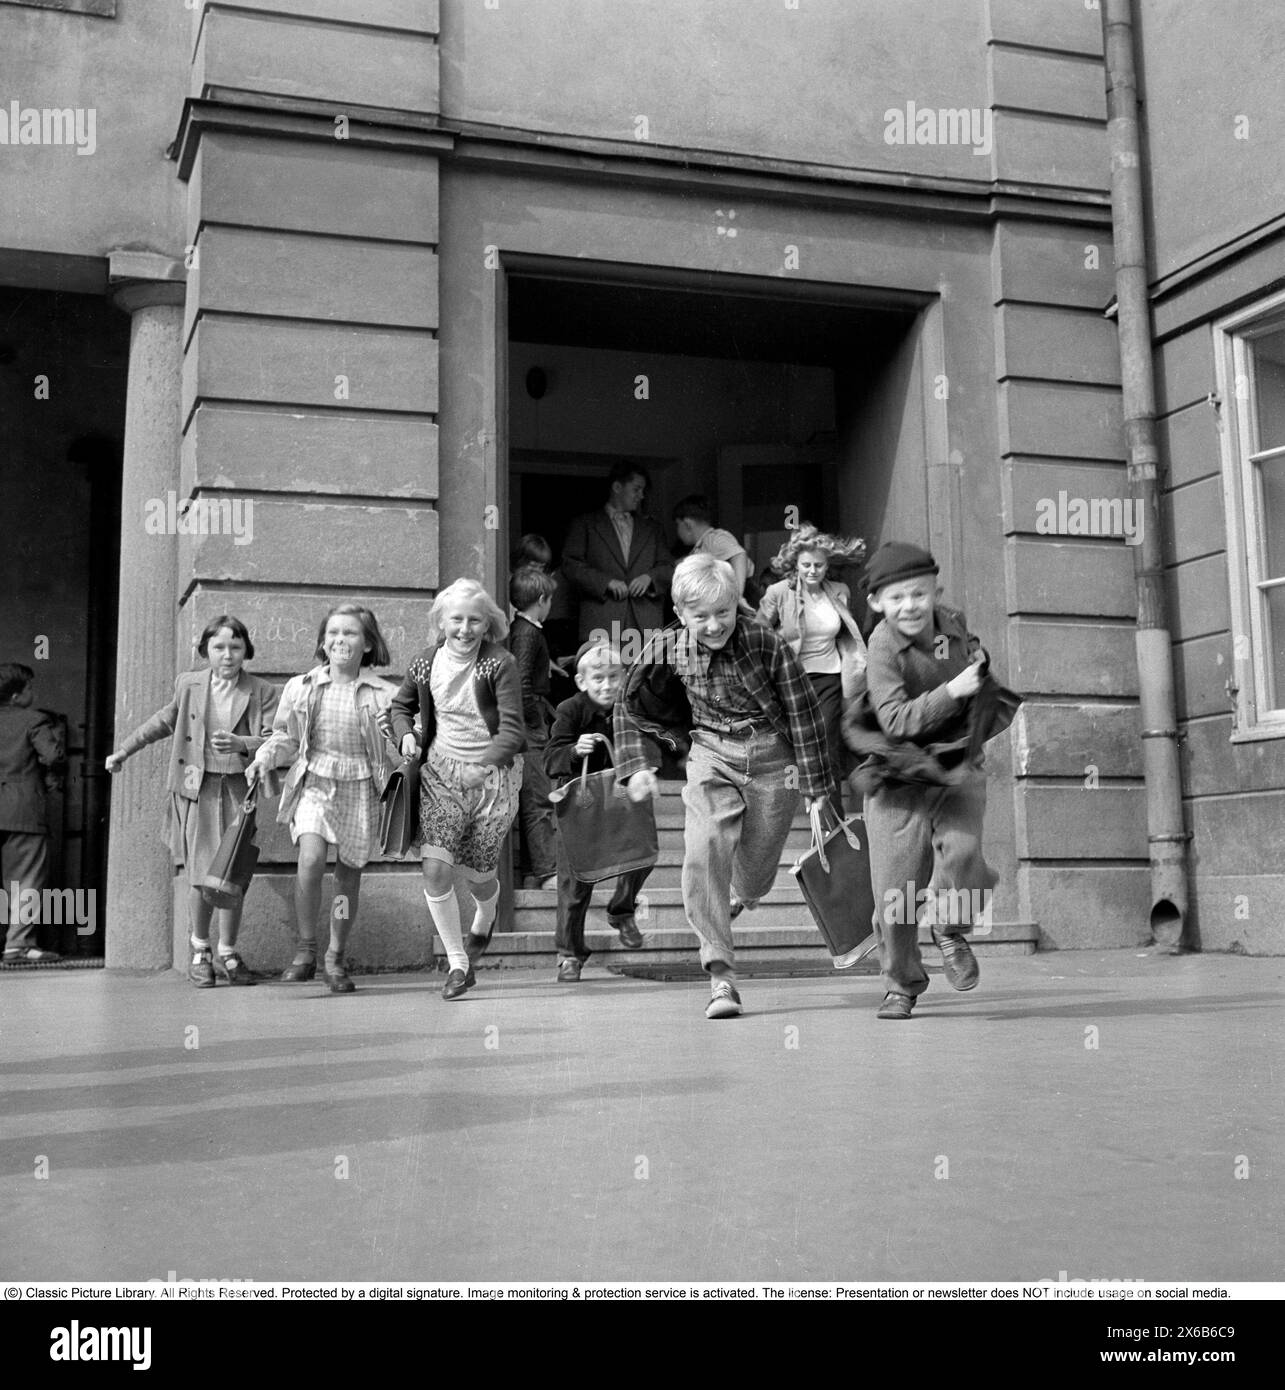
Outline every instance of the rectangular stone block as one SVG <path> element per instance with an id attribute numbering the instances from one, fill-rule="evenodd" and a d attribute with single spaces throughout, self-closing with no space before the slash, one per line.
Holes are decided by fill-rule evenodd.
<path id="1" fill-rule="evenodd" d="M 1133 704 L 1085 704 L 1051 703 L 1028 699 L 1019 710 L 1012 726 L 1016 776 L 1080 778 L 1082 784 L 1096 778 L 1141 777 L 1143 772 L 1139 709 Z"/>
<path id="2" fill-rule="evenodd" d="M 1017 848 L 1020 859 L 1148 859 L 1146 792 L 1142 785 L 1106 785 L 1086 788 L 1081 781 L 1069 786 L 1018 782 L 1015 789 Z"/>
<path id="3" fill-rule="evenodd" d="M 1056 867 L 1025 865 L 1018 871 L 1024 909 L 1040 926 L 1040 949 L 1061 950 L 1088 949 L 1118 949 L 1144 945 L 1152 938 L 1149 924 L 1150 904 L 1150 873 L 1145 863 L 1135 867 Z"/>
<path id="4" fill-rule="evenodd" d="M 1103 312 L 1114 294 L 1114 250 L 1110 227 L 1069 229 L 1030 222 L 1003 222 L 996 227 L 993 248 L 993 271 L 996 302 L 1016 300 L 1034 304 L 1066 305 Z"/>
<path id="5" fill-rule="evenodd" d="M 1156 347 L 1153 354 L 1154 361 L 1157 408 L 1162 414 L 1169 414 L 1196 403 L 1205 402 L 1216 386 L 1211 330 L 1207 324 L 1202 324 Z"/>
<path id="6" fill-rule="evenodd" d="M 438 514 L 429 506 L 374 506 L 306 501 L 278 501 L 259 497 L 240 514 L 246 524 L 235 533 L 201 534 L 179 536 L 179 591 L 194 582 L 334 585 L 349 591 L 370 588 L 408 589 L 436 587 Z M 217 500 L 217 493 L 200 496 Z"/>
<path id="7" fill-rule="evenodd" d="M 1206 869 L 1221 875 L 1256 875 L 1266 871 L 1275 872 L 1279 866 L 1279 857 L 1267 850 L 1267 846 L 1280 846 L 1280 827 L 1285 824 L 1285 789 L 1256 795 L 1203 798 L 1190 802 L 1187 813 L 1193 837 L 1192 844 L 1197 877 Z"/>
<path id="8" fill-rule="evenodd" d="M 1215 550 L 1225 550 L 1226 534 L 1222 475 L 1218 474 L 1163 494 L 1161 504 L 1166 540 L 1166 559 L 1170 563 L 1196 558 Z"/>
<path id="9" fill-rule="evenodd" d="M 991 102 L 993 106 L 1025 111 L 1055 114 L 1105 122 L 1107 118 L 1103 64 L 1100 59 L 1003 47 L 992 44 L 988 49 L 991 85 Z"/>
<path id="10" fill-rule="evenodd" d="M 410 499 L 432 499 L 438 495 L 438 425 L 430 419 L 405 415 L 347 414 L 336 411 L 307 412 L 244 407 L 207 401 L 194 412 L 183 440 L 180 494 L 187 497 L 196 488 L 229 490 L 363 495 Z"/>
<path id="11" fill-rule="evenodd" d="M 1010 620 L 1009 685 L 1020 693 L 1057 695 L 1080 694 L 1102 697 L 1137 697 L 1138 687 L 1134 625 L 1130 624 L 1052 623 L 1024 617 Z"/>
<path id="12" fill-rule="evenodd" d="M 1072 308 L 1054 308 L 1004 303 L 996 312 L 997 378 L 1030 378 L 1102 385 L 1118 385 L 1120 380 L 1120 360 L 1115 326 L 1098 313 Z"/>
<path id="13" fill-rule="evenodd" d="M 1226 554 L 1217 554 L 1177 565 L 1168 571 L 1171 630 L 1176 641 L 1226 632 L 1230 629 L 1229 586 Z"/>
<path id="14" fill-rule="evenodd" d="M 195 250 L 196 276 L 190 280 L 185 309 L 185 342 L 201 313 L 222 312 L 395 327 L 435 329 L 438 325 L 438 266 L 436 254 L 429 248 L 308 234 L 276 233 L 208 224 L 202 231 Z"/>
<path id="15" fill-rule="evenodd" d="M 369 28 L 382 28 L 435 36 L 439 31 L 439 0 L 237 0 L 237 8 L 267 15 L 297 16 L 311 20 L 356 24 Z"/>
<path id="16" fill-rule="evenodd" d="M 1062 543 L 1044 539 L 1028 540 L 1010 538 L 1005 544 L 1006 577 L 1010 611 L 1113 618 L 1132 617 L 1136 612 L 1133 577 L 1133 561 L 1128 546 L 1117 542 Z"/>
<path id="17" fill-rule="evenodd" d="M 1231 743 L 1232 720 L 1229 714 L 1190 722 L 1184 726 L 1180 747 L 1184 793 L 1191 798 L 1240 792 L 1276 791 L 1285 786 L 1285 738 Z"/>
<path id="18" fill-rule="evenodd" d="M 1231 709 L 1232 701 L 1226 690 L 1226 683 L 1233 670 L 1231 663 L 1232 641 L 1230 631 L 1175 643 L 1173 647 L 1176 700 L 1180 718 L 1194 718 L 1206 715 L 1227 713 Z"/>
<path id="19" fill-rule="evenodd" d="M 207 316 L 199 321 L 184 358 L 182 418 L 185 426 L 198 403 L 207 399 L 432 414 L 437 410 L 437 341 L 426 332 Z"/>
<path id="20" fill-rule="evenodd" d="M 302 23 L 292 16 L 211 7 L 205 12 L 192 65 L 190 93 L 197 98 L 208 94 L 211 88 L 226 88 L 334 103 L 336 116 L 348 109 L 372 108 L 434 114 L 438 108 L 438 48 L 431 36 L 364 28 L 345 23 Z"/>
<path id="21" fill-rule="evenodd" d="M 1118 389 L 1102 386 L 1009 380 L 999 384 L 1000 452 L 1005 455 L 1037 455 L 1060 458 L 1120 460 L 1124 451 L 1121 395 Z"/>
<path id="22" fill-rule="evenodd" d="M 1038 114 L 998 110 L 993 117 L 994 145 L 992 164 L 995 177 L 1000 180 L 1033 183 L 1048 186 L 1107 192 L 1110 186 L 1110 157 L 1105 125 Z"/>
<path id="23" fill-rule="evenodd" d="M 248 626 L 256 651 L 251 670 L 282 685 L 289 676 L 302 673 L 318 663 L 315 653 L 318 631 L 325 614 L 336 604 L 361 597 L 360 592 L 341 592 L 296 588 L 268 589 L 214 588 L 198 583 L 190 590 L 179 612 L 178 643 L 181 661 L 194 656 L 196 642 L 206 623 L 226 611 L 239 618 Z M 415 576 L 407 575 L 405 594 L 382 594 L 368 600 L 390 649 L 391 664 L 379 672 L 398 682 L 410 659 L 426 645 L 429 612 L 433 601 L 428 580 L 423 581 L 424 592 L 416 593 Z M 425 557 L 431 566 L 432 555 Z"/>
<path id="24" fill-rule="evenodd" d="M 1202 950 L 1259 956 L 1285 956 L 1285 874 L 1273 873 L 1217 874 L 1203 872 L 1194 876 L 1191 898 L 1199 944 Z"/>
<path id="25" fill-rule="evenodd" d="M 1039 519 L 1059 510 L 1059 494 L 1066 493 L 1069 513 L 1070 499 L 1123 501 L 1130 496 L 1126 467 L 1122 464 L 1099 465 L 1052 462 L 1030 459 L 1013 458 L 1004 460 L 1001 471 L 1005 534 L 1035 534 Z M 1122 519 L 1125 515 L 1123 506 L 1120 511 Z"/>
<path id="26" fill-rule="evenodd" d="M 217 223 L 436 245 L 438 238 L 438 164 L 434 158 L 394 151 L 350 147 L 337 140 L 333 146 L 210 132 L 203 135 L 191 176 L 187 241 L 195 245 L 204 224 Z"/>
<path id="27" fill-rule="evenodd" d="M 1201 403 L 1186 408 L 1157 422 L 1157 436 L 1162 464 L 1168 464 L 1167 484 L 1171 487 L 1179 487 L 1222 472 L 1216 412 L 1212 406 Z"/>
<path id="28" fill-rule="evenodd" d="M 991 39 L 998 42 L 1100 57 L 1103 50 L 1100 12 L 1096 9 L 1090 10 L 1081 3 L 1033 5 L 1027 0 L 990 0 L 986 12 L 989 18 Z"/>

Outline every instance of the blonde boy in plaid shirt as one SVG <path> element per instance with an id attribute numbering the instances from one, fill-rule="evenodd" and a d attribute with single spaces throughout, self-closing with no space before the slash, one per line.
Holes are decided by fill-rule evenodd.
<path id="1" fill-rule="evenodd" d="M 698 553 L 680 562 L 673 575 L 672 596 L 679 621 L 654 636 L 629 672 L 613 713 L 619 776 L 635 799 L 656 792 L 656 777 L 644 751 L 642 734 L 691 733 L 683 798 L 686 810 L 682 890 L 686 919 L 700 941 L 700 960 L 712 980 L 706 1018 L 721 1019 L 740 1014 L 731 920 L 743 908 L 753 907 L 770 889 L 802 792 L 809 807 L 825 801 L 832 780 L 825 730 L 811 684 L 788 645 L 776 632 L 738 613 L 739 586 L 728 563 Z"/>

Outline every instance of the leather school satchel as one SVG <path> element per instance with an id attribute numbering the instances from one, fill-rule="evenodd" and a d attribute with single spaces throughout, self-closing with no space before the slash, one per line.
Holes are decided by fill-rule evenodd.
<path id="1" fill-rule="evenodd" d="M 258 789 L 257 783 L 248 792 L 237 814 L 225 832 L 201 886 L 201 894 L 205 901 L 216 908 L 235 908 L 240 905 L 252 879 L 259 857 L 259 849 L 256 842 L 257 819 L 256 812 Z"/>
<path id="2" fill-rule="evenodd" d="M 874 902 L 864 818 L 856 814 L 839 823 L 829 804 L 811 807 L 812 846 L 790 869 L 831 953 L 835 969 L 849 968 L 876 948 L 877 939 L 872 930 Z M 827 830 L 823 816 L 832 823 Z"/>
<path id="3" fill-rule="evenodd" d="M 410 848 L 418 827 L 421 782 L 420 774 L 423 757 L 422 750 L 417 749 L 415 753 L 402 759 L 389 775 L 380 799 L 380 820 L 379 833 L 382 855 L 398 857 L 404 856 Z"/>
<path id="4" fill-rule="evenodd" d="M 595 883 L 656 864 L 658 857 L 658 837 L 651 797 L 641 802 L 633 802 L 615 777 L 616 749 L 609 740 L 603 740 L 612 765 L 590 775 L 586 757 L 579 776 L 549 794 L 571 872 L 579 881 Z"/>

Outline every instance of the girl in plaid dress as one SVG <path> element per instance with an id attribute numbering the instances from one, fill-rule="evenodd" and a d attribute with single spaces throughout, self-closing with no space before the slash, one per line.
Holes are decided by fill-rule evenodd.
<path id="1" fill-rule="evenodd" d="M 420 825 L 416 843 L 420 846 L 425 894 L 432 922 L 447 951 L 449 970 L 442 997 L 455 1000 L 475 983 L 473 964 L 489 942 L 498 903 L 497 868 L 501 849 L 517 813 L 525 742 L 521 682 L 515 658 L 501 645 L 509 627 L 504 614 L 478 582 L 461 578 L 438 594 L 430 614 L 428 646 L 411 661 L 391 707 L 391 726 L 404 758 L 413 755 L 421 746 L 412 729 L 419 714 L 426 754 L 421 774 Z M 457 872 L 474 898 L 475 911 L 465 947 L 455 882 Z"/>
<path id="2" fill-rule="evenodd" d="M 387 779 L 392 754 L 382 727 L 393 686 L 363 668 L 390 664 L 388 648 L 372 611 L 351 602 L 330 610 L 319 629 L 316 655 L 324 664 L 286 683 L 271 736 L 259 751 L 247 777 L 252 781 L 275 767 L 291 764 L 281 794 L 278 821 L 288 824 L 299 854 L 295 895 L 297 951 L 282 980 L 303 982 L 316 976 L 316 928 L 329 845 L 336 846 L 335 890 L 323 976 L 332 993 L 352 993 L 355 988 L 345 968 L 344 952 L 357 915 L 362 869 L 375 852 L 379 820 L 379 795 Z"/>

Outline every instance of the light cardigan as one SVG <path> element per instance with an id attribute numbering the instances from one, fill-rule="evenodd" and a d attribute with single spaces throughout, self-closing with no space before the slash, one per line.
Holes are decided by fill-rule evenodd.
<path id="1" fill-rule="evenodd" d="M 848 586 L 835 581 L 823 580 L 820 587 L 821 595 L 829 600 L 838 613 L 841 623 L 836 643 L 841 662 L 843 697 L 851 698 L 860 692 L 867 661 L 865 642 L 850 611 Z M 803 602 L 800 595 L 800 581 L 795 577 L 788 577 L 773 584 L 765 591 L 756 617 L 758 621 L 778 630 L 796 655 L 800 654 L 804 633 Z"/>
<path id="2" fill-rule="evenodd" d="M 173 794 L 197 801 L 204 772 L 207 700 L 210 692 L 212 671 L 208 669 L 181 673 L 176 679 L 173 699 L 132 732 L 120 743 L 120 750 L 131 756 L 150 744 L 173 735 L 166 787 Z M 228 728 L 246 741 L 245 753 L 236 755 L 244 769 L 270 734 L 279 699 L 278 688 L 267 681 L 242 669 L 233 693 Z M 189 767 L 196 767 L 198 775 L 189 775 Z"/>
<path id="3" fill-rule="evenodd" d="M 482 764 L 509 767 L 526 746 L 526 733 L 523 715 L 522 687 L 517 664 L 512 654 L 499 644 L 487 640 L 482 643 L 474 663 L 472 687 L 478 710 L 491 736 L 489 744 L 476 761 Z M 431 669 L 438 647 L 420 651 L 410 662 L 401 685 L 391 703 L 391 725 L 394 742 L 399 749 L 405 734 L 413 732 L 414 717 L 419 714 L 422 726 L 421 758 L 432 744 L 436 729 L 434 702 L 430 685 Z"/>

